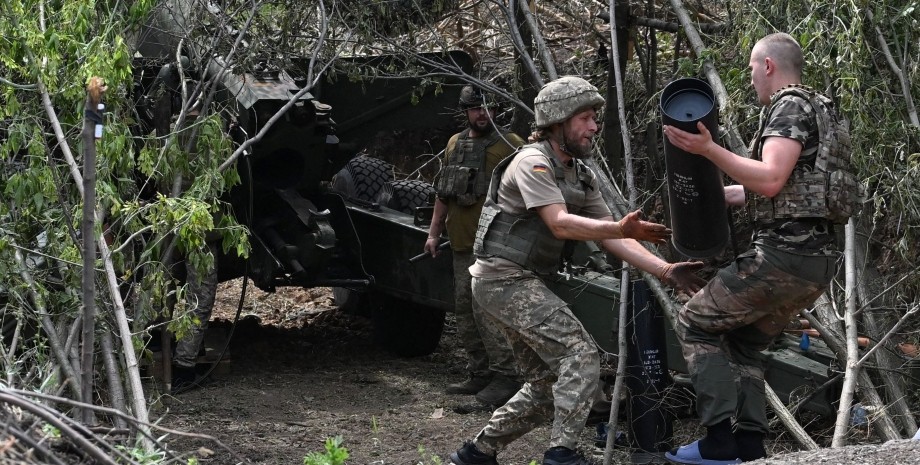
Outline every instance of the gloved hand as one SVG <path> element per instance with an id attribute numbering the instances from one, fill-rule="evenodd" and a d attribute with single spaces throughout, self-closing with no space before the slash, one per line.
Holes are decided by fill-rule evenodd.
<path id="1" fill-rule="evenodd" d="M 686 262 L 670 263 L 659 268 L 658 278 L 668 286 L 684 292 L 691 295 L 700 290 L 707 282 L 693 273 L 695 273 L 704 267 L 704 262 Z"/>
<path id="2" fill-rule="evenodd" d="M 644 241 L 659 244 L 665 244 L 671 234 L 671 230 L 663 225 L 641 220 L 641 210 L 636 210 L 623 217 L 618 223 L 624 238 L 631 238 L 640 241 Z"/>

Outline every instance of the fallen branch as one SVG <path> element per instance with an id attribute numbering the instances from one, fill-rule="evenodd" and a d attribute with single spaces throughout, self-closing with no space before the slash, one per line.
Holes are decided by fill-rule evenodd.
<path id="1" fill-rule="evenodd" d="M 868 374 L 864 371 L 860 370 L 857 380 L 863 403 L 874 407 L 873 421 L 875 421 L 876 431 L 882 440 L 892 440 L 901 439 L 897 427 L 888 413 L 885 403 Z M 821 333 L 824 341 L 840 360 L 846 360 L 846 348 L 841 336 L 823 323 L 811 312 L 803 312 L 803 316 L 807 319 L 810 325 Z M 827 295 L 822 295 L 815 304 L 815 313 L 833 314 L 830 301 Z"/>
<path id="2" fill-rule="evenodd" d="M 784 405 L 770 385 L 764 382 L 766 396 L 768 403 L 787 429 L 798 441 L 801 444 L 809 450 L 815 450 L 819 448 L 818 444 L 813 440 L 799 423 L 795 419 L 792 413 Z"/>

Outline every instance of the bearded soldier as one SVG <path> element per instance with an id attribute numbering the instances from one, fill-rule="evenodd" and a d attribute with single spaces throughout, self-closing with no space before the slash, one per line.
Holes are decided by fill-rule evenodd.
<path id="1" fill-rule="evenodd" d="M 501 329 L 508 339 L 526 384 L 505 404 L 499 408 L 475 438 L 449 457 L 455 465 L 495 465 L 497 453 L 514 440 L 547 421 L 552 421 L 549 447 L 543 457 L 543 465 L 581 465 L 591 463 L 575 451 L 578 436 L 588 416 L 600 377 L 600 358 L 595 342 L 566 304 L 545 286 L 544 277 L 560 269 L 566 240 L 597 241 L 611 253 L 645 271 L 655 274 L 666 283 L 691 293 L 705 283 L 693 274 L 703 263 L 667 263 L 644 248 L 637 240 L 663 245 L 671 233 L 665 226 L 641 220 L 638 210 L 615 222 L 599 191 L 598 180 L 581 160 L 590 156 L 598 127 L 596 116 L 604 101 L 595 87 L 580 77 L 566 76 L 544 85 L 535 100 L 536 131 L 531 135 L 531 143 L 500 163 L 494 172 L 477 231 L 474 250 L 477 260 L 471 268 L 473 295 L 491 324 Z"/>
<path id="2" fill-rule="evenodd" d="M 483 324 L 481 312 L 471 297 L 471 278 L 468 269 L 473 262 L 472 248 L 477 224 L 493 168 L 525 142 L 517 135 L 498 128 L 494 122 L 495 104 L 490 96 L 471 86 L 466 86 L 460 91 L 459 108 L 468 124 L 467 128 L 450 139 L 445 150 L 443 169 L 435 183 L 437 194 L 432 221 L 424 248 L 426 252 L 436 256 L 441 233 L 446 228 L 453 256 L 455 300 L 455 314 L 460 338 L 467 354 L 469 378 L 459 383 L 449 384 L 446 393 L 475 395 L 479 401 L 492 406 L 502 405 L 520 388 L 521 384 L 507 341 L 494 327 Z"/>

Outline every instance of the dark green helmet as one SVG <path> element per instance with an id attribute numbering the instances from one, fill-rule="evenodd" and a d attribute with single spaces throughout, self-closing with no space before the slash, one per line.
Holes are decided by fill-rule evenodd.
<path id="1" fill-rule="evenodd" d="M 580 77 L 574 76 L 563 76 L 544 85 L 534 100 L 535 114 L 535 123 L 538 128 L 544 128 L 565 121 L 580 111 L 589 108 L 600 109 L 606 101 L 598 92 L 597 88 Z"/>
<path id="2" fill-rule="evenodd" d="M 459 101 L 459 108 L 462 112 L 470 109 L 482 107 L 494 107 L 495 103 L 491 96 L 483 93 L 481 89 L 468 85 L 462 88 Z"/>

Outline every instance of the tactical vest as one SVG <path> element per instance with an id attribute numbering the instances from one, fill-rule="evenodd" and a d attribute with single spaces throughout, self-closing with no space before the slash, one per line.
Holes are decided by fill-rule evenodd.
<path id="1" fill-rule="evenodd" d="M 515 263 L 538 274 L 552 274 L 561 267 L 566 241 L 556 238 L 538 214 L 532 210 L 518 216 L 503 212 L 498 206 L 498 191 L 503 173 L 518 153 L 525 149 L 537 149 L 552 163 L 556 184 L 560 189 L 569 213 L 577 214 L 584 208 L 587 196 L 587 190 L 591 188 L 592 173 L 581 161 L 574 159 L 578 182 L 575 186 L 565 182 L 565 169 L 557 162 L 548 141 L 524 146 L 498 164 L 492 175 L 489 191 L 479 220 L 474 247 L 474 252 L 477 257 L 499 257 Z"/>
<path id="2" fill-rule="evenodd" d="M 453 147 L 448 147 L 448 162 L 435 181 L 434 186 L 438 196 L 447 199 L 455 199 L 458 205 L 466 206 L 475 204 L 488 190 L 490 174 L 486 169 L 486 152 L 487 148 L 500 141 L 503 135 L 496 131 L 485 137 L 473 138 L 469 137 L 470 130 L 466 129 L 461 133 Z"/>
<path id="3" fill-rule="evenodd" d="M 777 102 L 788 96 L 796 96 L 806 101 L 815 115 L 818 132 L 818 146 L 816 152 L 802 153 L 800 159 L 815 155 L 814 163 L 797 163 L 787 182 L 776 196 L 770 198 L 757 194 L 752 195 L 752 216 L 757 222 L 765 223 L 784 218 L 824 218 L 839 224 L 846 223 L 849 217 L 859 212 L 862 202 L 863 188 L 851 171 L 850 165 L 851 147 L 848 120 L 839 116 L 831 100 L 812 89 L 801 85 L 793 85 L 781 89 L 771 96 L 771 105 L 761 123 L 751 151 L 755 159 L 762 160 L 762 148 L 761 137 Z"/>

